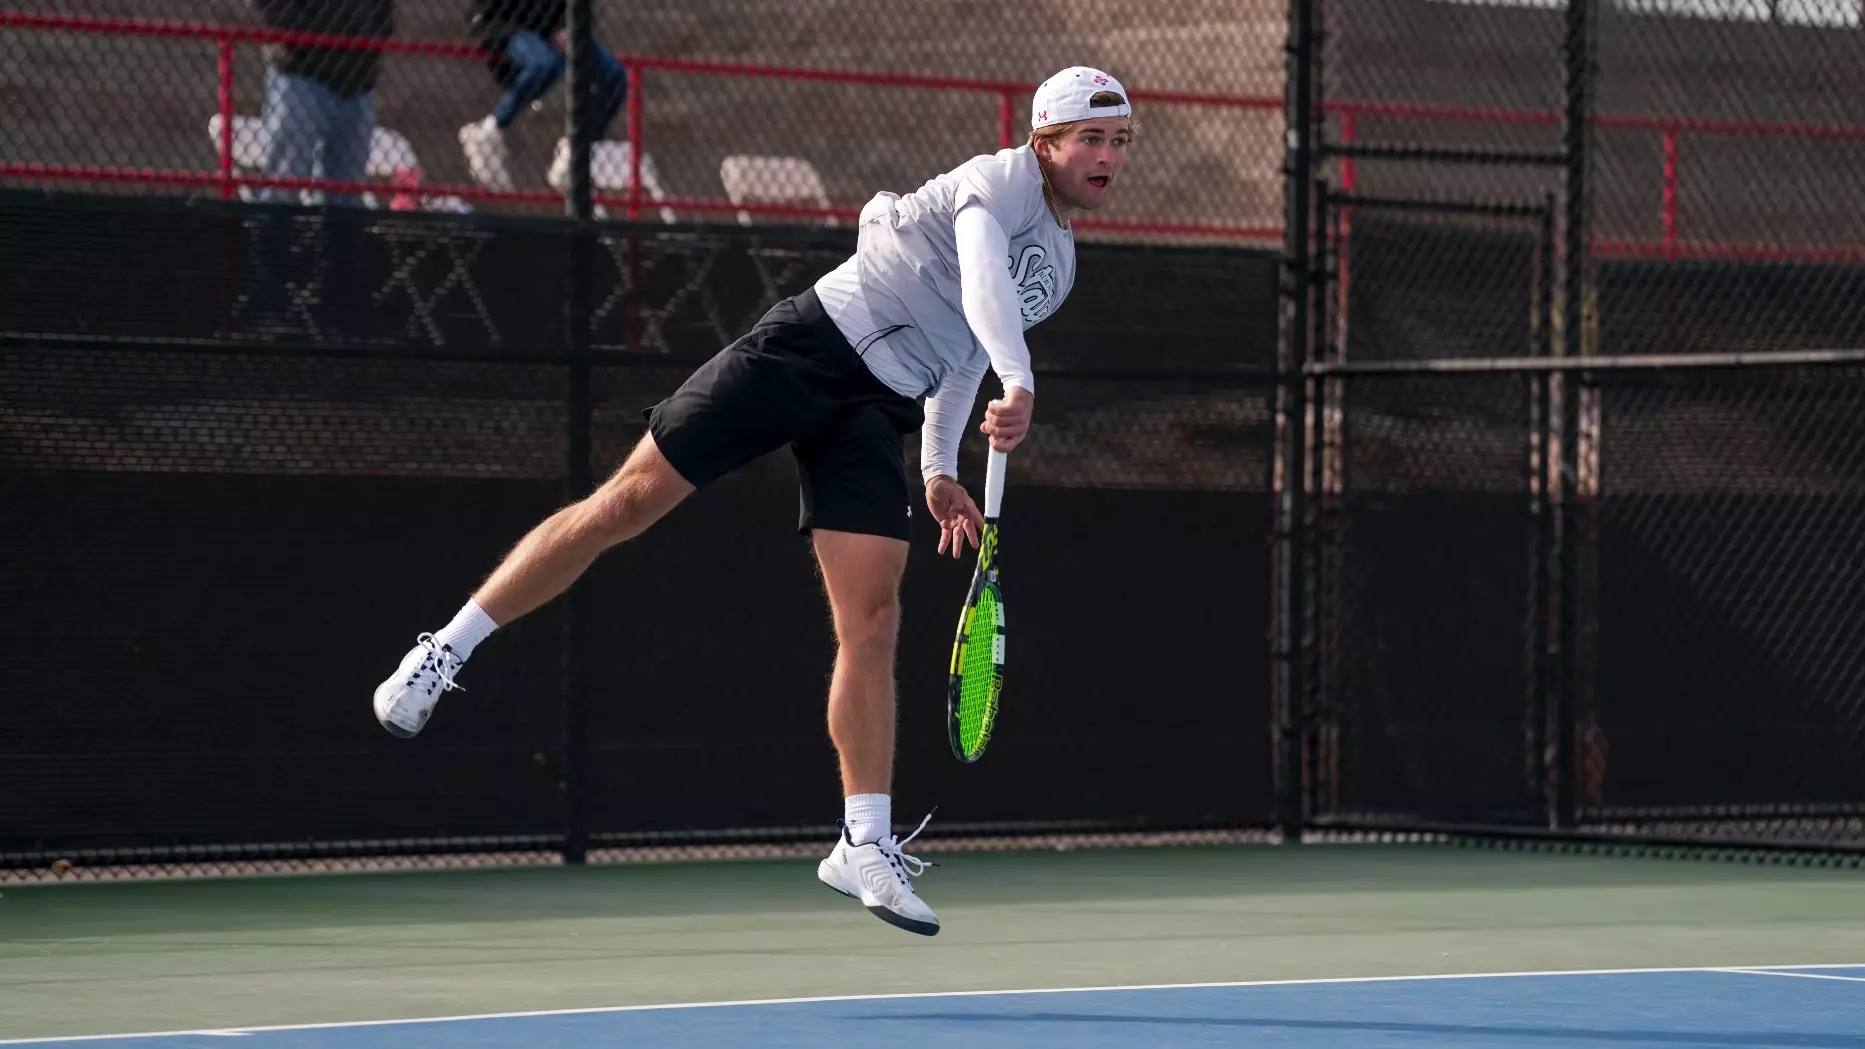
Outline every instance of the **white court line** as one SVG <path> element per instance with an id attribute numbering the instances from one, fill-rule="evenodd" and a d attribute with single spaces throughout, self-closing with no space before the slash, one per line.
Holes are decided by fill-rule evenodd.
<path id="1" fill-rule="evenodd" d="M 1731 968 L 1719 969 L 1715 971 L 1730 973 L 1808 979 L 1865 983 L 1865 976 L 1843 976 L 1820 973 L 1789 971 L 1787 966 L 1775 969 L 1753 969 Z M 1821 966 L 1817 968 L 1849 968 L 1852 966 Z"/>
<path id="2" fill-rule="evenodd" d="M 604 1014 L 652 1011 L 845 1002 L 1103 992 L 1208 989 L 1577 976 L 1750 972 L 1761 975 L 1793 975 L 1792 969 L 1865 968 L 1865 963 L 1826 963 L 1745 967 L 1670 967 L 1438 974 L 1159 984 L 1148 984 L 872 994 L 593 1007 L 378 1020 L 332 1022 L 210 1029 L 196 1029 L 42 1038 L 0 1039 L 0 1045 L 61 1044 L 114 1040 L 194 1036 L 238 1036 L 276 1032 Z M 1824 977 L 1830 979 L 1853 979 L 1848 977 Z"/>

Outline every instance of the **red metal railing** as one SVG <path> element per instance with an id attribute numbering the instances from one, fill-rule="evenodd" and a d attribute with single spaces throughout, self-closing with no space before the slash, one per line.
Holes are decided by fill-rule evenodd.
<path id="1" fill-rule="evenodd" d="M 482 61 L 489 56 L 474 44 L 344 36 L 260 27 L 26 13 L 0 12 L 0 29 L 216 42 L 219 51 L 218 110 L 221 117 L 216 170 L 212 173 L 130 166 L 65 164 L 46 162 L 0 162 L 0 178 L 218 188 L 223 199 L 232 197 L 240 188 L 321 190 L 326 192 L 361 193 L 390 188 L 376 183 L 340 183 L 327 180 L 272 178 L 239 172 L 234 165 L 234 50 L 237 45 L 285 44 L 425 57 Z M 840 83 L 854 86 L 908 88 L 989 94 L 998 100 L 998 141 L 1005 146 L 1016 144 L 1016 98 L 1032 89 L 1020 82 L 875 72 L 858 72 L 620 54 L 629 78 L 627 118 L 631 143 L 628 188 L 624 193 L 597 193 L 595 203 L 623 208 L 631 219 L 639 219 L 645 207 L 640 159 L 646 152 L 644 111 L 648 72 Z M 700 214 L 739 213 L 788 218 L 855 218 L 858 208 L 728 201 L 720 198 L 682 197 L 657 200 L 654 205 Z M 1157 235 L 1266 239 L 1279 236 L 1279 227 L 1256 227 L 1211 223 L 1099 219 L 1081 222 L 1084 228 Z M 495 190 L 456 184 L 421 185 L 423 194 L 452 196 L 470 202 L 552 203 L 563 199 L 557 191 Z M 1180 92 L 1133 92 L 1135 102 L 1278 110 L 1279 99 Z"/>
<path id="2" fill-rule="evenodd" d="M 347 193 L 408 189 L 377 183 L 340 183 L 316 179 L 282 179 L 242 173 L 235 167 L 233 130 L 236 45 L 291 44 L 415 56 L 480 61 L 488 56 L 473 43 L 340 36 L 260 27 L 10 12 L 0 12 L 0 28 L 113 36 L 212 41 L 218 45 L 218 161 L 214 172 L 32 162 L 0 162 L 0 178 L 99 183 L 133 183 L 217 189 L 224 200 L 243 187 L 316 190 Z M 1594 118 L 1598 129 L 1647 131 L 1663 137 L 1663 192 L 1657 204 L 1661 234 L 1657 240 L 1601 238 L 1594 243 L 1598 254 L 1665 259 L 1786 259 L 1847 262 L 1865 260 L 1865 248 L 1735 244 L 1682 238 L 1679 215 L 1679 148 L 1684 134 L 1865 141 L 1865 126 L 1733 120 L 1607 113 Z M 923 89 L 991 95 L 998 103 L 998 142 L 1007 147 L 1017 140 L 1016 100 L 1032 89 L 1022 82 L 892 73 L 846 71 L 622 54 L 629 79 L 627 118 L 631 158 L 627 192 L 596 194 L 596 203 L 623 208 L 632 220 L 643 214 L 642 158 L 646 152 L 644 111 L 648 72 L 837 83 L 863 87 Z M 1348 99 L 1326 102 L 1327 111 L 1338 120 L 1343 141 L 1351 141 L 1356 117 L 1559 127 L 1558 111 L 1448 106 Z M 1219 223 L 1095 219 L 1082 221 L 1083 228 L 1147 235 L 1263 240 L 1280 238 L 1280 226 L 1248 226 Z M 716 198 L 681 197 L 658 200 L 653 204 L 699 214 L 739 213 L 790 218 L 853 218 L 859 210 L 851 207 L 742 203 Z M 1281 97 L 1135 90 L 1134 102 L 1279 112 L 1285 104 Z M 544 204 L 561 201 L 561 194 L 547 190 L 488 190 L 477 186 L 427 184 L 418 188 L 425 194 L 454 196 L 466 201 Z M 1342 187 L 1350 190 L 1357 177 L 1350 158 L 1341 164 Z"/>
<path id="3" fill-rule="evenodd" d="M 1776 244 L 1736 244 L 1712 240 L 1685 240 L 1680 236 L 1678 143 L 1683 135 L 1784 138 L 1819 141 L 1865 141 L 1865 126 L 1777 121 L 1739 120 L 1613 113 L 1595 115 L 1594 128 L 1660 134 L 1663 154 L 1662 191 L 1659 204 L 1660 239 L 1597 238 L 1592 245 L 1597 255 L 1681 260 L 1850 262 L 1865 260 L 1865 246 L 1800 246 Z M 1351 141 L 1352 118 L 1356 115 L 1441 122 L 1560 127 L 1563 115 L 1558 111 L 1476 107 L 1450 107 L 1379 101 L 1345 100 L 1330 103 L 1327 108 L 1342 121 L 1343 141 Z"/>

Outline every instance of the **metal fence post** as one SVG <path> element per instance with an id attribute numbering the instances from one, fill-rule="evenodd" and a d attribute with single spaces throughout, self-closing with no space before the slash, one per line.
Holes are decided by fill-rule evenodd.
<path id="1" fill-rule="evenodd" d="M 1589 154 L 1594 74 L 1594 0 L 1569 0 L 1563 46 L 1565 101 L 1563 128 L 1564 155 L 1562 275 L 1562 356 L 1579 358 L 1587 349 L 1583 331 L 1588 268 Z M 1580 405 L 1584 374 L 1567 370 L 1560 377 L 1559 611 L 1558 778 L 1553 824 L 1558 828 L 1572 827 L 1576 821 L 1578 762 L 1577 743 L 1581 665 L 1577 646 L 1584 627 L 1580 622 L 1578 529 Z"/>
<path id="2" fill-rule="evenodd" d="M 570 227 L 565 327 L 570 362 L 567 386 L 564 487 L 566 502 L 587 496 L 592 483 L 591 464 L 590 269 L 594 255 L 590 164 L 594 75 L 591 0 L 570 0 L 567 10 L 568 37 L 566 134 L 571 150 L 565 205 Z M 566 864 L 583 864 L 588 851 L 588 618 L 586 588 L 577 585 L 567 596 L 563 643 L 563 790 L 564 796 L 563 859 Z"/>
<path id="3" fill-rule="evenodd" d="M 1272 591 L 1274 733 L 1277 749 L 1277 821 L 1285 842 L 1300 842 L 1305 819 L 1303 701 L 1305 690 L 1302 644 L 1306 582 L 1304 540 L 1307 410 L 1305 365 L 1307 361 L 1311 288 L 1310 257 L 1311 184 L 1314 152 L 1313 74 L 1317 0 L 1291 0 L 1287 46 L 1286 131 L 1283 169 L 1285 202 L 1278 359 L 1276 478 L 1274 482 L 1276 554 Z"/>
<path id="4" fill-rule="evenodd" d="M 1552 539 L 1559 529 L 1549 529 L 1550 509 L 1557 504 L 1550 494 L 1556 472 L 1550 469 L 1555 423 L 1550 414 L 1550 375 L 1528 374 L 1528 485 L 1530 523 L 1529 566 L 1530 591 L 1526 618 L 1528 687 L 1527 706 L 1528 775 L 1544 813 L 1554 811 L 1557 777 L 1552 761 L 1556 756 L 1551 742 L 1551 660 L 1557 653 L 1553 633 L 1560 606 L 1550 591 L 1551 560 L 1556 556 Z M 1543 359 L 1553 356 L 1553 334 L 1558 197 L 1549 191 L 1537 225 L 1534 292 L 1528 357 Z"/>

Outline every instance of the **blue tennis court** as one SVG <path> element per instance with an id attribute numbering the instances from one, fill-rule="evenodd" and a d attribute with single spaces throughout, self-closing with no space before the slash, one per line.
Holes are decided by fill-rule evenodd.
<path id="1" fill-rule="evenodd" d="M 1107 1047 L 1252 1045 L 1309 1049 L 1445 1046 L 1468 1047 L 1722 1046 L 1865 1049 L 1865 965 L 1850 966 L 1643 970 L 935 994 L 620 1008 L 277 1028 L 237 1029 L 5 1043 L 48 1046 L 102 1040 L 131 1049 L 194 1049 L 241 1037 L 254 1049 L 469 1049 L 492 1046 L 534 1049 L 661 1045 L 747 1047 L 877 1043 L 972 1049 L 1037 1046 Z"/>

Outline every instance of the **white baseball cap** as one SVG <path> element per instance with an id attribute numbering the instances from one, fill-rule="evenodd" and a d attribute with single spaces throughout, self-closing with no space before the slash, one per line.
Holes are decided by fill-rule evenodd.
<path id="1" fill-rule="evenodd" d="M 1108 73 L 1088 67 L 1077 66 L 1066 69 L 1054 75 L 1038 87 L 1033 98 L 1031 130 L 1098 117 L 1131 117 L 1132 106 L 1122 85 Z M 1123 98 L 1122 104 L 1115 106 L 1092 107 L 1089 100 L 1098 92 L 1114 92 Z"/>

